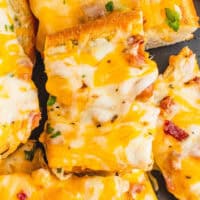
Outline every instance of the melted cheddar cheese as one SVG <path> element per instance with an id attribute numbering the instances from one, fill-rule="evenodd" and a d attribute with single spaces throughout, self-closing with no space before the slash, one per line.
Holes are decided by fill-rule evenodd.
<path id="1" fill-rule="evenodd" d="M 8 6 L 5 0 L 0 0 L 0 13 L 1 17 L 0 22 L 0 45 L 1 49 L 0 54 L 0 114 L 1 112 L 0 121 L 0 159 L 6 157 L 15 150 L 20 143 L 25 143 L 30 135 L 32 129 L 38 126 L 40 114 L 37 95 L 37 91 L 31 79 L 32 73 L 32 64 L 28 57 L 24 53 L 23 49 L 18 43 L 14 28 L 12 17 L 11 17 Z"/>
<path id="2" fill-rule="evenodd" d="M 114 10 L 118 10 L 123 11 L 134 9 L 140 9 L 144 14 L 144 25 L 147 38 L 147 47 L 149 48 L 177 42 L 187 39 L 192 38 L 192 32 L 198 28 L 198 20 L 192 0 L 146 0 L 113 0 Z M 37 48 L 43 53 L 45 38 L 47 34 L 52 34 L 73 26 L 87 21 L 95 18 L 103 16 L 108 13 L 104 5 L 110 1 L 106 0 L 99 0 L 101 1 L 94 0 L 80 1 L 82 0 L 69 1 L 53 0 L 55 1 L 47 0 L 30 0 L 32 10 L 35 15 L 39 20 L 39 28 L 37 38 Z M 166 17 L 165 8 L 169 8 L 177 12 L 180 16 L 180 29 L 177 33 L 169 27 L 166 22 Z"/>
<path id="3" fill-rule="evenodd" d="M 129 12 L 127 13 L 114 13 L 105 19 L 100 19 L 76 28 L 63 33 L 63 36 L 59 35 L 50 36 L 46 41 L 45 60 L 46 70 L 48 77 L 46 87 L 51 96 L 55 97 L 56 101 L 54 105 L 48 106 L 48 119 L 46 130 L 42 135 L 40 139 L 45 145 L 49 167 L 53 169 L 62 168 L 65 173 L 76 171 L 83 171 L 87 169 L 98 171 L 111 171 L 113 172 L 138 168 L 145 170 L 151 169 L 153 161 L 152 158 L 152 142 L 159 110 L 155 107 L 151 101 L 145 102 L 135 99 L 138 95 L 156 80 L 158 72 L 155 63 L 149 59 L 147 54 L 142 49 L 142 45 L 136 44 L 131 47 L 127 44 L 127 40 L 132 40 L 137 41 L 137 34 L 143 34 L 140 13 Z M 127 55 L 135 57 L 138 62 L 130 63 L 127 59 Z M 62 41 L 60 45 L 51 44 L 57 41 L 57 36 Z M 69 34 L 78 32 L 80 29 L 80 35 L 76 37 Z M 118 24 L 118 31 L 112 26 Z M 142 63 L 138 60 L 142 58 Z"/>
<path id="4" fill-rule="evenodd" d="M 18 200 L 25 199 L 36 200 L 40 199 L 41 200 L 53 200 L 57 199 L 62 200 L 82 200 L 93 199 L 104 200 L 111 199 L 120 200 L 124 199 L 137 200 L 155 200 L 157 199 L 155 195 L 148 179 L 146 175 L 141 171 L 135 170 L 131 173 L 123 175 L 117 176 L 112 176 L 102 177 L 98 176 L 88 177 L 89 176 L 80 177 L 72 176 L 65 181 L 58 181 L 55 177 L 51 175 L 49 171 L 44 169 L 39 170 L 35 171 L 30 175 L 25 174 L 21 173 L 4 176 L 0 176 L 0 199 Z"/>
<path id="5" fill-rule="evenodd" d="M 184 48 L 177 56 L 172 56 L 170 59 L 170 64 L 163 76 L 160 77 L 156 83 L 155 90 L 155 99 L 158 104 L 164 97 L 168 96 L 173 102 L 169 109 L 162 110 L 160 117 L 157 134 L 154 143 L 154 154 L 156 162 L 164 176 L 169 190 L 171 192 L 179 199 L 184 200 L 195 200 L 200 198 L 199 188 L 200 190 L 200 175 L 199 171 L 200 163 L 200 103 L 200 86 L 198 80 L 200 74 L 195 55 L 188 48 Z M 185 131 L 188 134 L 187 137 L 181 140 L 177 139 L 171 135 L 167 135 L 164 131 L 163 124 L 164 120 L 170 120 L 178 127 Z"/>

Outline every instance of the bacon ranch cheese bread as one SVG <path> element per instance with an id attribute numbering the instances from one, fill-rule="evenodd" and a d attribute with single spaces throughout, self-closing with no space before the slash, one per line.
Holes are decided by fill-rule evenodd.
<path id="1" fill-rule="evenodd" d="M 135 170 L 131 173 L 123 175 L 115 176 L 102 177 L 98 176 L 89 177 L 89 176 L 80 177 L 72 176 L 64 181 L 60 181 L 52 175 L 50 173 L 47 169 L 40 169 L 35 171 L 30 175 L 22 173 L 18 173 L 10 175 L 4 175 L 0 176 L 0 199 L 9 200 L 53 200 L 57 199 L 62 200 L 93 200 L 91 199 L 100 200 L 106 200 L 110 199 L 119 200 L 157 200 L 146 174 L 139 170 Z"/>
<path id="2" fill-rule="evenodd" d="M 40 114 L 37 93 L 37 91 L 31 79 L 33 66 L 29 58 L 25 54 L 22 48 L 17 39 L 17 37 L 13 23 L 12 17 L 9 13 L 8 8 L 6 1 L 0 0 L 0 50 L 1 48 L 0 55 L 0 114 L 0 159 L 6 157 L 15 150 L 21 143 L 25 143 L 30 135 L 31 131 L 38 126 L 40 118 Z"/>
<path id="3" fill-rule="evenodd" d="M 144 50 L 144 44 L 141 12 L 127 12 L 125 13 L 115 12 L 106 17 L 75 27 L 54 35 L 48 36 L 46 41 L 45 56 L 45 62 L 48 79 L 46 86 L 47 90 L 50 94 L 48 102 L 48 119 L 45 130 L 40 139 L 44 144 L 46 150 L 48 162 L 51 169 L 56 172 L 55 168 L 62 168 L 63 175 L 69 172 L 77 172 L 90 170 L 95 171 L 109 171 L 113 172 L 138 168 L 145 170 L 151 169 L 153 161 L 152 158 L 152 142 L 156 124 L 156 120 L 159 113 L 159 109 L 155 108 L 151 101 L 144 102 L 153 94 L 153 84 L 157 77 L 158 73 L 156 64 L 148 58 L 148 54 Z"/>
<path id="4" fill-rule="evenodd" d="M 36 141 L 30 140 L 25 144 L 21 146 L 13 153 L 6 158 L 1 160 L 0 161 L 0 175 L 3 175 L 17 173 L 29 173 L 42 167 L 46 167 L 46 164 L 44 160 L 44 155 L 42 150 L 39 146 L 39 145 Z"/>
<path id="5" fill-rule="evenodd" d="M 95 18 L 101 17 L 115 10 L 122 11 L 137 9 L 141 10 L 144 14 L 144 28 L 147 39 L 147 48 L 152 48 L 160 46 L 167 45 L 189 39 L 193 36 L 192 33 L 199 27 L 198 22 L 198 18 L 192 0 L 121 0 L 115 0 L 111 1 L 107 0 L 84 0 L 86 1 L 76 0 L 71 1 L 63 0 L 30 0 L 30 4 L 33 12 L 39 20 L 39 28 L 37 38 L 37 48 L 43 53 L 45 38 L 47 34 L 52 34 L 73 26 Z"/>
<path id="6" fill-rule="evenodd" d="M 175 195 L 178 199 L 185 200 L 195 200 L 200 199 L 200 175 L 199 171 L 200 167 L 200 73 L 195 56 L 191 50 L 186 47 L 176 56 L 171 56 L 169 66 L 164 74 L 158 80 L 155 85 L 155 97 L 156 101 L 161 108 L 161 112 L 158 127 L 158 131 L 154 143 L 154 155 L 156 162 L 164 176 L 169 191 Z"/>

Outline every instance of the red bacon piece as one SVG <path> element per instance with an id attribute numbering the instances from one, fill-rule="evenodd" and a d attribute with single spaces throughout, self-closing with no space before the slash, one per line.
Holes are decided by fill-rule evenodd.
<path id="1" fill-rule="evenodd" d="M 135 195 L 137 195 L 137 194 L 142 192 L 145 188 L 145 186 L 141 184 L 131 184 L 130 187 L 130 193 L 133 199 L 135 199 Z"/>
<path id="2" fill-rule="evenodd" d="M 167 96 L 163 98 L 160 103 L 160 107 L 164 110 L 168 110 L 172 107 L 171 106 L 175 104 L 172 98 L 168 96 Z"/>
<path id="3" fill-rule="evenodd" d="M 172 122 L 168 120 L 165 120 L 163 129 L 165 134 L 166 134 L 170 135 L 176 139 L 176 140 L 181 141 L 185 140 L 189 135 L 187 132 L 177 126 Z"/>
<path id="4" fill-rule="evenodd" d="M 134 66 L 132 67 L 137 67 L 143 64 L 144 64 L 145 57 L 144 48 L 144 41 L 143 37 L 139 36 L 132 36 L 127 39 L 127 46 L 128 46 L 126 50 L 125 49 L 125 54 L 126 58 L 129 63 L 130 64 Z"/>
<path id="5" fill-rule="evenodd" d="M 187 84 L 196 84 L 200 85 L 200 77 L 197 76 L 195 77 L 191 80 L 186 83 Z"/>
<path id="6" fill-rule="evenodd" d="M 152 84 L 149 86 L 139 94 L 136 98 L 139 100 L 143 100 L 144 101 L 149 99 L 153 94 L 154 89 L 154 85 Z"/>
<path id="7" fill-rule="evenodd" d="M 26 192 L 25 194 L 22 190 L 21 192 L 17 194 L 17 198 L 20 200 L 27 200 L 28 196 L 27 198 Z"/>

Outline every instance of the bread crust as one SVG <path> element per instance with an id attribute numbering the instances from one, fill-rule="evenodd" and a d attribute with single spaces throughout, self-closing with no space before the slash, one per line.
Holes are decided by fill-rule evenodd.
<path id="1" fill-rule="evenodd" d="M 194 1 L 192 0 L 183 0 L 182 7 L 183 7 L 182 11 L 183 9 L 183 23 L 186 25 L 194 26 L 194 27 L 198 28 L 200 27 L 199 24 L 199 16 L 198 18 L 197 13 L 194 5 Z"/>
<path id="2" fill-rule="evenodd" d="M 31 59 L 34 64 L 35 62 L 35 46 L 36 38 L 35 40 L 36 32 L 36 22 L 32 14 L 30 9 L 28 0 L 8 0 L 9 5 L 12 10 L 12 11 L 14 14 L 14 20 L 13 18 L 15 30 L 18 40 L 23 48 L 26 55 Z"/>
<path id="3" fill-rule="evenodd" d="M 111 14 L 107 16 L 98 19 L 94 21 L 90 21 L 84 24 L 81 24 L 58 33 L 50 35 L 47 36 L 45 46 L 46 49 L 52 47 L 59 46 L 65 44 L 70 40 L 82 40 L 85 38 L 89 39 L 88 40 L 100 37 L 105 37 L 110 35 L 114 32 L 117 32 L 117 30 L 121 30 L 125 32 L 134 34 L 135 35 L 143 35 L 142 13 L 140 12 L 130 11 L 132 12 L 114 12 Z"/>

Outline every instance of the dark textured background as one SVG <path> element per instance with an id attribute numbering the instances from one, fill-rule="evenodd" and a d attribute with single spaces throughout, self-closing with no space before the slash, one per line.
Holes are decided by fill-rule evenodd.
<path id="1" fill-rule="evenodd" d="M 184 42 L 166 47 L 163 47 L 155 49 L 149 51 L 153 58 L 157 63 L 160 71 L 162 73 L 165 69 L 167 67 L 168 63 L 169 56 L 173 54 L 177 54 L 183 47 L 188 46 L 196 53 L 198 59 L 199 65 L 200 63 L 200 28 L 195 34 L 195 35 L 194 39 L 187 42 Z M 39 127 L 33 131 L 31 138 L 38 138 L 38 137 L 43 130 L 44 124 L 47 118 L 46 109 L 46 103 L 48 96 L 48 95 L 45 89 L 45 83 L 47 79 L 46 75 L 44 72 L 44 67 L 43 63 L 39 54 L 37 54 L 37 61 L 33 74 L 33 79 L 35 83 L 38 88 L 39 92 L 40 105 L 42 113 L 42 119 Z M 176 200 L 173 196 L 169 194 L 166 190 L 164 181 L 160 173 L 155 171 L 153 174 L 158 180 L 159 184 L 159 191 L 157 195 L 158 195 L 159 200 Z M 199 17 L 200 15 L 200 0 L 194 0 Z"/>

